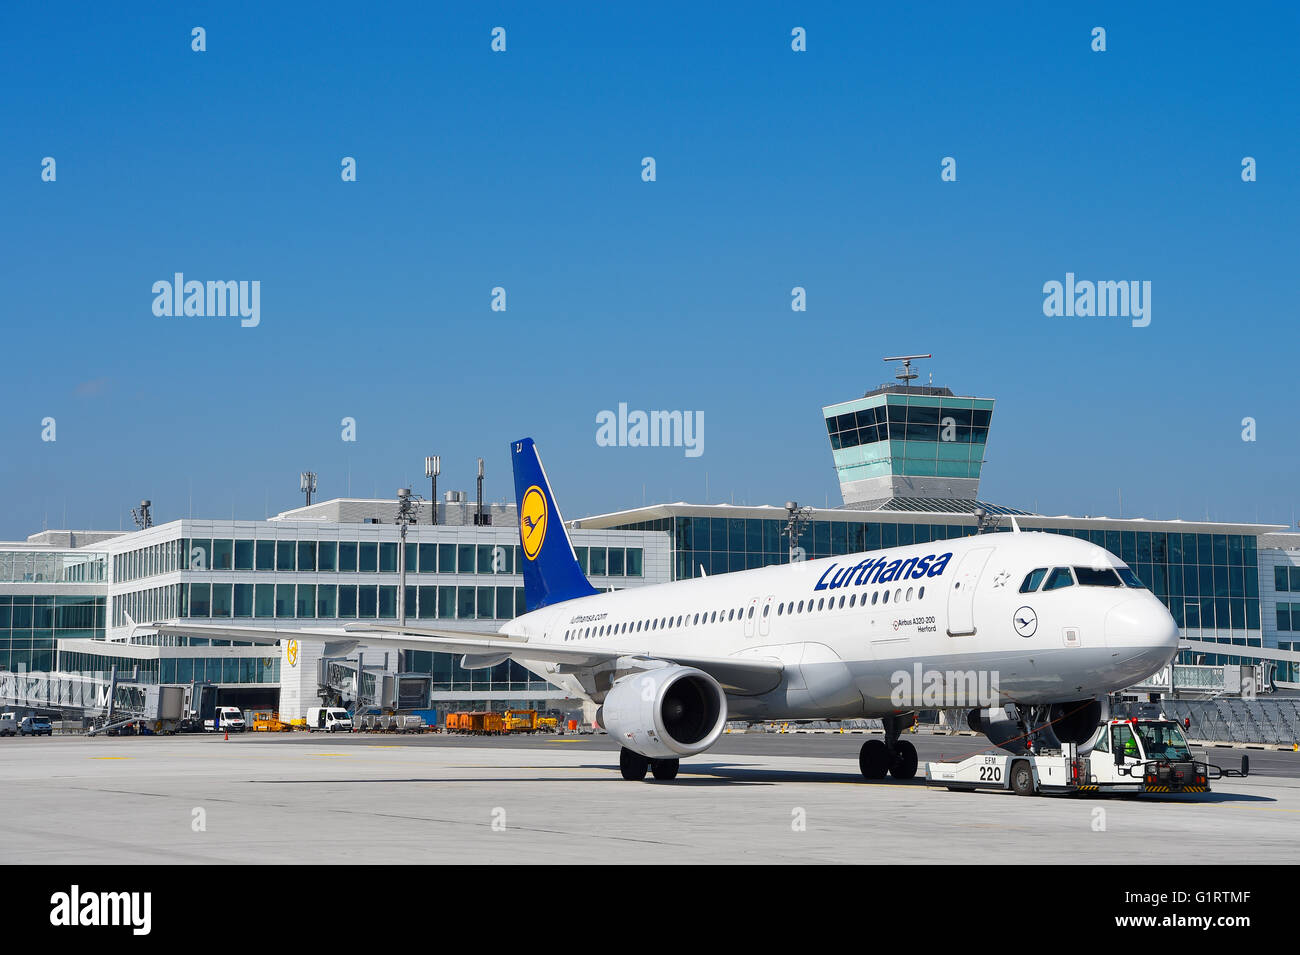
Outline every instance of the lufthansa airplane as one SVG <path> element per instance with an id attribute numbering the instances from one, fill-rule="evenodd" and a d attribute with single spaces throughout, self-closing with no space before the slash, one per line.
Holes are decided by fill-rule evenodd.
<path id="1" fill-rule="evenodd" d="M 154 625 L 160 633 L 263 642 L 318 636 L 336 653 L 358 644 L 459 653 L 466 668 L 490 667 L 510 658 L 594 707 L 595 721 L 620 743 L 624 779 L 674 779 L 681 757 L 702 753 L 717 741 L 728 720 L 882 719 L 886 737 L 865 742 L 859 756 L 861 772 L 868 779 L 914 777 L 917 751 L 902 735 L 919 708 L 962 707 L 971 727 L 1006 749 L 1022 753 L 1032 741 L 1084 743 L 1101 719 L 1104 696 L 1141 680 L 1170 662 L 1177 649 L 1178 629 L 1165 607 L 1118 558 L 1098 546 L 1070 537 L 1028 532 L 986 534 L 602 593 L 593 588 L 581 570 L 532 439 L 512 444 L 527 612 L 490 633 L 432 627 L 358 624 L 338 630 L 238 627 L 171 621 Z"/>

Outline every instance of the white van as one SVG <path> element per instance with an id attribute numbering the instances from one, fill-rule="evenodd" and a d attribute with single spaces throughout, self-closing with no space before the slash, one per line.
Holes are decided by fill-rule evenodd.
<path id="1" fill-rule="evenodd" d="M 216 708 L 216 718 L 204 721 L 204 731 L 215 732 L 227 731 L 232 732 L 243 732 L 246 728 L 246 723 L 240 710 L 236 707 L 222 706 Z"/>
<path id="2" fill-rule="evenodd" d="M 335 732 L 340 731 L 351 732 L 353 725 L 352 721 L 345 709 L 338 707 L 314 707 L 308 709 L 306 721 L 309 731 Z"/>

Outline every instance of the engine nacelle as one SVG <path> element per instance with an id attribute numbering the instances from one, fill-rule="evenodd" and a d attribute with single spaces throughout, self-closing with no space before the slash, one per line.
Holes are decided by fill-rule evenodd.
<path id="1" fill-rule="evenodd" d="M 695 755 L 709 748 L 721 735 L 727 719 L 726 696 L 718 682 L 706 673 L 691 667 L 667 666 L 628 675 L 616 681 L 606 695 L 599 716 L 600 723 L 621 745 L 646 757 L 661 759 Z"/>
<path id="2" fill-rule="evenodd" d="M 1104 717 L 1101 701 L 1095 700 L 1052 704 L 1050 708 L 1050 717 L 1055 735 L 1061 742 L 1079 744 L 1087 743 Z"/>
<path id="3" fill-rule="evenodd" d="M 1028 752 L 1014 707 L 1003 706 L 973 709 L 969 711 L 967 719 L 969 727 L 974 731 L 986 735 L 992 743 L 1012 753 L 1023 754 Z"/>

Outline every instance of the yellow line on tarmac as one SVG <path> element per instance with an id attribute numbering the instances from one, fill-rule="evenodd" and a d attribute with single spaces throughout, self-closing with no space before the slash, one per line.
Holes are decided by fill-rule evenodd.
<path id="1" fill-rule="evenodd" d="M 97 756 L 88 758 L 99 760 L 125 760 L 130 759 L 133 757 L 123 756 Z"/>

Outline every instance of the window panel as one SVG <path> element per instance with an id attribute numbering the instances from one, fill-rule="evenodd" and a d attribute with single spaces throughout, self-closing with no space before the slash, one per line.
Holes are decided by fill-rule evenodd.
<path id="1" fill-rule="evenodd" d="M 322 572 L 332 572 L 337 570 L 338 550 L 338 543 L 334 541 L 322 541 L 317 543 L 317 550 L 318 570 Z"/>
<path id="2" fill-rule="evenodd" d="M 221 570 L 228 570 L 233 569 L 233 551 L 234 541 L 230 539 L 217 539 L 212 542 L 212 569 Z"/>
<path id="3" fill-rule="evenodd" d="M 317 586 L 316 609 L 316 617 L 321 618 L 333 618 L 337 616 L 337 586 L 332 584 Z"/>
<path id="4" fill-rule="evenodd" d="M 296 541 L 278 541 L 276 545 L 276 571 L 292 571 L 296 569 Z"/>
<path id="5" fill-rule="evenodd" d="M 373 573 L 378 571 L 378 554 L 379 548 L 377 542 L 361 542 L 358 546 L 358 571 L 362 573 Z"/>
<path id="6" fill-rule="evenodd" d="M 358 542 L 341 542 L 338 545 L 339 572 L 356 572 L 358 567 Z"/>

